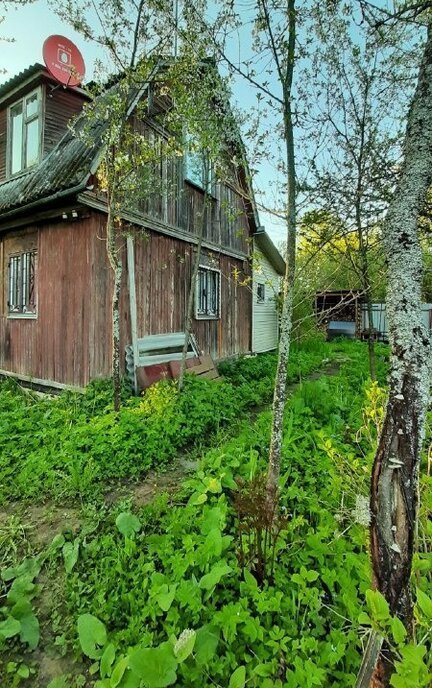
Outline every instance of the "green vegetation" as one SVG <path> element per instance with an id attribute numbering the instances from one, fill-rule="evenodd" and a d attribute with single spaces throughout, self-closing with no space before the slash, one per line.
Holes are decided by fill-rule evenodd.
<path id="1" fill-rule="evenodd" d="M 276 362 L 275 353 L 243 359 L 220 367 L 227 380 L 217 383 L 187 375 L 184 392 L 179 395 L 173 382 L 166 381 L 150 388 L 142 398 L 124 398 L 123 408 L 118 414 L 112 410 L 112 391 L 110 381 L 98 381 L 91 384 L 84 394 L 68 392 L 55 399 L 41 399 L 9 381 L 0 384 L 0 503 L 16 499 L 50 499 L 62 500 L 79 496 L 82 500 L 93 499 L 108 488 L 107 482 L 124 478 L 139 478 L 152 467 L 165 467 L 180 452 L 205 443 L 221 429 L 229 426 L 251 406 L 268 402 L 271 398 Z M 289 373 L 290 382 L 301 378 L 320 366 L 326 355 L 324 343 L 318 342 L 310 346 L 308 351 L 294 350 Z"/>
<path id="2" fill-rule="evenodd" d="M 339 371 L 303 383 L 294 390 L 286 410 L 281 488 L 282 511 L 271 547 L 257 547 L 266 523 L 265 508 L 259 498 L 270 433 L 270 413 L 266 410 L 236 426 L 237 432 L 204 452 L 197 470 L 183 481 L 175 495 L 161 494 L 148 506 L 137 508 L 128 500 L 108 506 L 83 506 L 78 530 L 67 524 L 51 543 L 33 553 L 14 518 L 4 528 L 3 588 L 7 596 L 0 625 L 0 673 L 3 687 L 72 688 L 161 688 L 172 685 L 182 688 L 312 688 L 352 688 L 361 658 L 361 636 L 373 628 L 383 634 L 398 652 L 397 672 L 391 684 L 397 688 L 419 688 L 431 685 L 432 549 L 430 478 L 421 479 L 424 493 L 420 529 L 420 548 L 414 567 L 418 601 L 416 609 L 416 643 L 407 641 L 401 622 L 391 618 L 384 598 L 372 590 L 368 554 L 367 497 L 377 429 L 383 417 L 384 385 L 386 372 L 385 349 L 379 346 L 379 385 L 369 382 L 365 345 L 342 342 L 323 347 L 329 357 L 339 357 Z M 214 429 L 251 404 L 253 381 L 271 374 L 271 355 L 224 365 L 224 385 L 189 380 L 181 418 L 193 418 L 185 431 L 200 420 L 191 399 L 196 395 L 206 417 L 206 402 L 213 409 Z M 164 419 L 175 437 L 184 421 L 177 418 L 178 399 L 168 383 L 160 383 L 140 401 L 128 402 L 128 414 Z M 90 392 L 82 398 L 70 397 L 80 408 L 75 417 L 102 420 L 110 415 Z M 42 674 L 40 648 L 48 656 L 59 658 L 56 679 Z M 31 402 L 60 413 L 66 413 L 66 400 Z M 312 367 L 312 356 L 297 356 L 297 373 Z M 233 415 L 220 416 L 220 392 Z M 266 400 L 272 392 L 263 388 L 258 401 Z M 260 578 L 257 568 L 258 560 L 266 573 Z M 45 590 L 54 597 L 47 606 Z M 21 607 L 28 616 L 18 617 Z M 190 433 L 185 442 L 196 441 Z"/>

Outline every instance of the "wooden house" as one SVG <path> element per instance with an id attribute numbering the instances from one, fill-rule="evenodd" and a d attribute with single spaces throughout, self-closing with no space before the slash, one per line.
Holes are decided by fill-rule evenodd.
<path id="1" fill-rule="evenodd" d="M 55 387 L 70 386 L 83 387 L 92 379 L 111 375 L 111 306 L 113 277 L 106 250 L 106 204 L 95 177 L 99 162 L 104 121 L 94 124 L 94 144 L 88 145 L 68 129 L 68 122 L 81 111 L 88 97 L 81 88 L 60 88 L 42 65 L 35 64 L 0 87 L 0 373 Z M 178 192 L 168 198 L 162 192 L 121 213 L 130 231 L 119 243 L 124 265 L 120 310 L 121 345 L 124 352 L 134 337 L 180 332 L 184 329 L 186 301 L 198 239 L 197 221 L 203 201 L 203 190 L 181 159 L 160 161 L 161 180 L 174 182 Z M 193 334 L 200 350 L 217 360 L 253 350 L 253 301 L 262 297 L 252 292 L 251 253 L 256 238 L 273 269 L 283 269 L 268 237 L 259 226 L 256 212 L 247 194 L 227 183 L 217 183 L 212 191 L 211 208 L 205 229 L 195 295 Z M 146 117 L 136 121 L 156 138 L 165 135 L 153 120 L 150 108 Z M 227 214 L 227 206 L 235 211 Z M 241 184 L 246 176 L 240 173 Z"/>

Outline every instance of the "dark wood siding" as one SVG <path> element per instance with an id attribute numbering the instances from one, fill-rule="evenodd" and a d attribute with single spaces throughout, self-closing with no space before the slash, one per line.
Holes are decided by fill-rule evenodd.
<path id="1" fill-rule="evenodd" d="M 67 130 L 67 126 L 74 116 L 81 111 L 85 100 L 84 96 L 70 89 L 66 90 L 61 87 L 53 89 L 50 84 L 46 84 L 45 89 L 45 95 L 44 110 L 45 110 L 44 127 L 43 156 L 47 155 L 58 142 Z"/>
<path id="2" fill-rule="evenodd" d="M 7 139 L 7 109 L 0 109 L 0 183 L 6 179 L 6 161 Z"/>
<path id="3" fill-rule="evenodd" d="M 191 244 L 150 232 L 147 239 L 136 239 L 135 259 L 138 318 L 138 336 L 183 330 L 187 296 L 189 288 L 195 251 Z M 241 286 L 241 282 L 250 274 L 248 263 L 210 251 L 204 251 L 201 263 L 208 263 L 220 270 L 221 292 L 220 319 L 194 320 L 192 328 L 201 349 L 216 358 L 222 358 L 250 350 L 251 322 L 251 292 L 250 285 Z"/>
<path id="4" fill-rule="evenodd" d="M 37 240 L 37 319 L 8 318 L 4 288 L 0 314 L 0 369 L 45 380 L 83 386 L 95 377 L 108 376 L 111 370 L 111 303 L 112 273 L 107 261 L 104 237 L 105 229 L 105 215 L 95 212 L 87 218 L 71 223 L 66 221 L 32 227 L 5 236 L 0 243 L 0 278 L 5 285 L 8 274 L 8 255 L 17 250 L 17 242 Z M 136 284 L 138 311 L 138 336 L 183 330 L 185 308 L 195 249 L 191 244 L 152 232 L 136 232 Z M 251 292 L 249 286 L 241 286 L 235 274 L 248 274 L 248 264 L 225 255 L 206 251 L 202 258 L 221 270 L 221 318 L 212 320 L 194 320 L 193 330 L 201 350 L 219 358 L 250 350 L 251 328 Z M 121 306 L 121 347 L 130 343 L 129 297 L 125 250 L 121 245 L 125 265 Z"/>
<path id="5" fill-rule="evenodd" d="M 143 214 L 173 228 L 177 227 L 194 235 L 201 233 L 204 195 L 203 190 L 184 179 L 184 158 L 175 156 L 166 157 L 160 144 L 164 137 L 160 131 L 141 121 L 136 117 L 132 117 L 132 126 L 147 138 L 155 147 L 161 151 L 160 156 L 154 159 L 143 172 L 143 188 L 137 193 L 136 204 Z M 231 170 L 232 184 L 221 182 L 213 185 L 206 227 L 204 233 L 204 239 L 220 247 L 234 250 L 248 255 L 250 234 L 247 209 L 243 196 L 237 189 L 241 184 L 236 182 L 236 170 Z"/>

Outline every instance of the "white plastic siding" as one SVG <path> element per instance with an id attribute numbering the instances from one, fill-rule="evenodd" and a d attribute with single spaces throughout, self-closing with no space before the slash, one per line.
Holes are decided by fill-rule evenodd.
<path id="1" fill-rule="evenodd" d="M 252 330 L 252 350 L 257 353 L 272 350 L 276 348 L 278 343 L 278 316 L 275 297 L 278 295 L 280 287 L 280 277 L 263 254 L 255 245 L 254 250 L 255 257 L 253 275 L 253 300 L 252 313 L 253 317 Z M 264 285 L 264 301 L 258 301 L 258 285 Z"/>

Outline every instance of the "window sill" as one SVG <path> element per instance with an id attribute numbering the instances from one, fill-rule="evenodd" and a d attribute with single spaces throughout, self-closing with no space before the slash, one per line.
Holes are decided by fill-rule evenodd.
<path id="1" fill-rule="evenodd" d="M 30 320 L 36 320 L 38 316 L 37 317 L 37 313 L 8 313 L 6 318 L 13 320 L 19 319 Z"/>
<path id="2" fill-rule="evenodd" d="M 212 320 L 217 321 L 215 320 L 220 320 L 220 315 L 215 316 L 207 315 L 197 315 L 196 313 L 195 318 L 197 320 Z"/>

